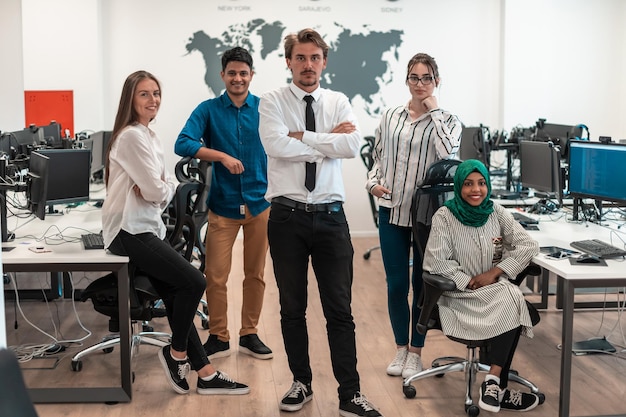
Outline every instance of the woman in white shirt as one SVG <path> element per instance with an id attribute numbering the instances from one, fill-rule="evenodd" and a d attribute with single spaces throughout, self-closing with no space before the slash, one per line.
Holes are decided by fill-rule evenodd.
<path id="1" fill-rule="evenodd" d="M 205 289 L 206 282 L 202 273 L 178 253 L 164 240 L 166 232 L 161 215 L 176 192 L 176 185 L 165 170 L 162 146 L 157 136 L 148 126 L 158 113 L 161 100 L 161 91 L 159 82 L 153 75 L 145 71 L 138 71 L 128 76 L 123 87 L 111 139 L 106 153 L 105 180 L 107 195 L 102 209 L 103 236 L 107 249 L 112 253 L 130 258 L 130 263 L 146 273 L 165 304 L 172 335 L 171 344 L 164 347 L 159 352 L 159 358 L 171 387 L 179 394 L 189 393 L 189 385 L 186 378 L 190 368 L 198 372 L 197 393 L 202 394 L 246 394 L 250 391 L 246 385 L 235 382 L 212 366 L 207 357 L 193 322 L 197 307 Z"/>

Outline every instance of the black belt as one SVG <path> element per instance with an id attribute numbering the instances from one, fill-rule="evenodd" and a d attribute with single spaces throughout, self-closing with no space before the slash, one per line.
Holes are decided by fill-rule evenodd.
<path id="1" fill-rule="evenodd" d="M 272 199 L 272 203 L 280 204 L 293 209 L 302 210 L 306 212 L 338 212 L 342 210 L 342 202 L 338 201 L 327 203 L 318 204 L 304 203 L 293 200 L 286 197 L 279 196 Z"/>

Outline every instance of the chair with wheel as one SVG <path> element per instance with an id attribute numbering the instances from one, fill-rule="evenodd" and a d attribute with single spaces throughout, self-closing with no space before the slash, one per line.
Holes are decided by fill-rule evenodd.
<path id="1" fill-rule="evenodd" d="M 199 262 L 199 268 L 203 273 L 205 269 L 205 259 L 206 251 L 205 240 L 208 227 L 208 213 L 207 200 L 210 189 L 210 185 L 212 177 L 212 163 L 187 156 L 180 159 L 175 167 L 175 173 L 177 180 L 181 183 L 197 183 L 202 185 L 201 192 L 187 206 L 187 213 L 193 221 L 193 225 L 195 232 L 195 247 L 198 253 L 197 258 Z M 205 330 L 209 328 L 208 308 L 205 300 L 201 298 L 201 309 L 196 312 L 200 318 L 202 327 Z"/>
<path id="2" fill-rule="evenodd" d="M 374 163 L 373 158 L 373 153 L 375 138 L 374 136 L 365 136 L 364 138 L 366 142 L 362 146 L 360 150 L 360 155 L 363 162 L 366 167 L 368 172 L 372 169 Z M 372 194 L 368 192 L 368 198 L 372 214 L 373 220 L 378 229 L 378 207 L 375 198 Z M 364 252 L 363 257 L 365 260 L 369 259 L 373 251 L 380 249 L 380 245 L 376 245 L 371 247 Z"/>
<path id="3" fill-rule="evenodd" d="M 443 203 L 454 195 L 453 179 L 457 166 L 462 162 L 455 160 L 442 160 L 436 162 L 429 167 L 424 180 L 416 190 L 413 197 L 412 212 L 412 221 L 413 235 L 418 249 L 423 256 L 430 230 L 432 216 Z M 467 349 L 466 358 L 448 356 L 435 359 L 430 368 L 422 371 L 403 381 L 403 393 L 408 398 L 414 398 L 418 392 L 412 383 L 419 380 L 435 376 L 442 377 L 449 372 L 464 372 L 466 382 L 465 411 L 470 416 L 478 416 L 481 410 L 472 398 L 472 389 L 478 372 L 488 372 L 490 367 L 480 360 L 490 348 L 487 340 L 469 340 L 446 336 L 451 340 L 465 345 Z M 430 330 L 441 330 L 438 312 L 437 302 L 443 292 L 455 290 L 457 285 L 451 279 L 423 272 L 423 286 L 420 298 L 421 313 L 417 325 L 417 331 L 424 335 Z M 532 382 L 520 376 L 515 370 L 510 370 L 508 380 L 528 388 L 531 392 L 538 395 L 541 404 L 546 398 Z M 541 273 L 541 268 L 532 263 L 511 282 L 518 285 L 528 276 L 535 276 Z M 528 304 L 534 324 L 539 321 L 539 315 L 532 305 Z"/>
<path id="4" fill-rule="evenodd" d="M 130 263 L 129 270 L 130 291 L 129 292 L 132 329 L 131 342 L 131 350 L 134 354 L 142 343 L 162 347 L 170 343 L 171 334 L 162 332 L 155 332 L 149 323 L 152 319 L 166 316 L 165 309 L 160 306 L 160 297 L 151 284 L 149 276 Z M 93 281 L 81 292 L 81 302 L 91 299 L 95 310 L 109 317 L 109 330 L 111 334 L 104 337 L 102 341 L 79 352 L 72 358 L 71 365 L 73 371 L 82 371 L 84 357 L 95 352 L 110 353 L 120 343 L 118 301 L 118 288 L 117 277 L 112 273 Z M 193 222 L 187 212 L 187 207 L 194 204 L 196 197 L 202 190 L 202 184 L 196 183 L 178 184 L 171 207 L 164 219 L 168 230 L 167 237 L 170 244 L 185 258 L 190 261 L 195 245 L 195 230 Z"/>

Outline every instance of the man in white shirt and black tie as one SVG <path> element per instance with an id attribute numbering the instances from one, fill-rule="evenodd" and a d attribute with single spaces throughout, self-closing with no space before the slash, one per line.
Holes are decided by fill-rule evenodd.
<path id="1" fill-rule="evenodd" d="M 268 237 L 281 306 L 281 327 L 289 365 L 294 379 L 292 386 L 282 399 L 280 409 L 286 411 L 298 411 L 312 398 L 312 373 L 308 354 L 309 345 L 306 321 L 308 264 L 310 258 L 317 281 L 327 327 L 333 373 L 338 382 L 339 415 L 349 417 L 356 416 L 377 417 L 381 415 L 360 391 L 360 381 L 356 366 L 355 327 L 351 311 L 351 289 L 353 278 L 353 251 L 348 226 L 342 206 L 345 196 L 342 174 L 342 159 L 356 157 L 362 140 L 349 100 L 344 94 L 320 87 L 319 80 L 326 66 L 329 47 L 319 34 L 310 28 L 288 35 L 284 41 L 286 63 L 292 74 L 292 83 L 263 95 L 260 102 L 260 137 L 268 157 L 268 189 L 265 197 L 271 202 Z"/>

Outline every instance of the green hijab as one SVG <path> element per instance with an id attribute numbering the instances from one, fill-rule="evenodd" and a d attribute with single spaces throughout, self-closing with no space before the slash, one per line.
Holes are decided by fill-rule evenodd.
<path id="1" fill-rule="evenodd" d="M 479 227 L 485 224 L 489 216 L 493 211 L 493 203 L 490 198 L 491 194 L 491 184 L 488 170 L 483 163 L 477 160 L 471 159 L 465 161 L 458 166 L 454 178 L 454 191 L 455 195 L 453 199 L 447 200 L 444 204 L 462 224 L 474 227 Z M 461 196 L 461 191 L 465 180 L 472 172 L 478 172 L 484 177 L 487 187 L 487 193 L 486 197 L 479 206 L 473 206 L 467 203 Z"/>

